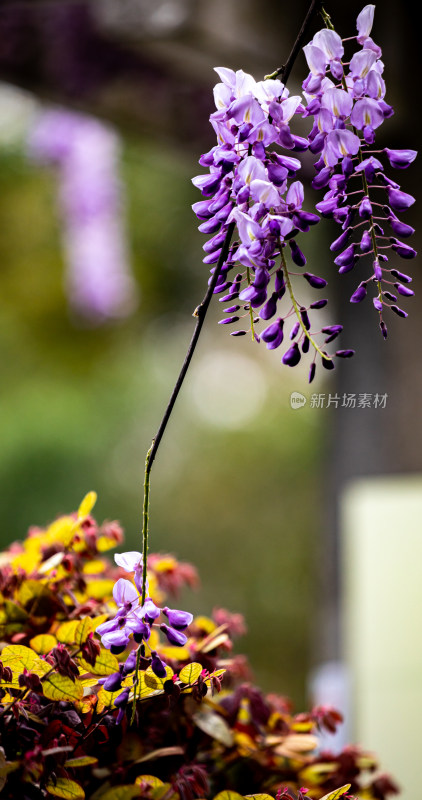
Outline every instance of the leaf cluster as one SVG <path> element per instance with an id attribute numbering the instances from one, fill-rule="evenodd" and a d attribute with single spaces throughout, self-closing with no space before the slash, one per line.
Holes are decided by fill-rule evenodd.
<path id="1" fill-rule="evenodd" d="M 374 757 L 352 746 L 335 755 L 318 751 L 318 729 L 334 730 L 342 717 L 332 709 L 315 709 L 310 713 L 294 714 L 287 699 L 276 695 L 265 696 L 253 684 L 244 657 L 233 655 L 234 616 L 219 609 L 216 618 L 196 617 L 188 630 L 188 641 L 184 647 L 169 647 L 154 629 L 142 660 L 136 688 L 137 703 L 133 721 L 130 704 L 122 711 L 121 693 L 133 698 L 134 674 L 127 674 L 117 692 L 108 691 L 102 686 L 107 677 L 119 671 L 129 652 L 116 656 L 102 647 L 95 629 L 117 611 L 111 591 L 121 572 L 103 554 L 122 542 L 121 526 L 111 521 L 99 526 L 91 515 L 95 494 L 89 493 L 76 513 L 58 518 L 45 529 L 32 528 L 23 543 L 15 543 L 0 556 L 0 793 L 6 799 L 39 800 L 53 796 L 73 800 L 86 797 L 95 800 L 129 800 L 137 796 L 150 800 L 194 800 L 198 798 L 278 800 L 333 800 L 358 793 L 360 798 L 383 800 L 396 790 L 390 779 L 377 773 Z M 196 571 L 189 565 L 179 563 L 173 556 L 153 554 L 149 558 L 148 575 L 151 596 L 160 604 L 184 584 L 197 584 Z M 156 677 L 147 658 L 152 649 L 169 665 L 163 678 Z"/>

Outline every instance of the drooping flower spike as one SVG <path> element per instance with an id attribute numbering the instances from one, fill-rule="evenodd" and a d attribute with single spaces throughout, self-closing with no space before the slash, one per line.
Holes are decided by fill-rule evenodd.
<path id="1" fill-rule="evenodd" d="M 326 301 L 297 300 L 293 283 L 296 275 L 304 278 L 303 290 L 308 299 L 309 288 L 322 289 L 327 281 L 312 273 L 301 271 L 307 260 L 296 238 L 319 221 L 319 216 L 304 209 L 304 186 L 296 177 L 302 163 L 290 153 L 308 149 L 308 141 L 292 132 L 289 126 L 295 115 L 306 113 L 300 96 L 291 96 L 281 80 L 273 79 L 256 82 L 252 76 L 240 70 L 236 72 L 226 68 L 216 68 L 221 81 L 213 90 L 217 109 L 209 118 L 217 135 L 217 145 L 199 159 L 210 171 L 193 179 L 194 185 L 200 189 L 205 199 L 194 204 L 193 208 L 201 223 L 198 230 L 212 236 L 204 245 L 205 254 L 204 263 L 214 265 L 219 261 L 230 223 L 234 223 L 237 236 L 221 269 L 214 292 L 222 295 L 221 302 L 227 304 L 221 324 L 231 325 L 245 320 L 254 340 L 264 342 L 268 349 L 276 349 L 282 344 L 288 324 L 291 341 L 280 360 L 288 366 L 295 366 L 310 349 L 321 357 L 323 366 L 329 369 L 333 366 L 332 356 L 322 349 L 321 338 L 326 343 L 321 325 L 314 329 L 311 324 L 312 312 L 325 306 Z M 233 331 L 234 336 L 245 335 L 246 329 Z M 260 323 L 268 321 L 268 325 L 259 333 Z"/>
<path id="2" fill-rule="evenodd" d="M 331 245 L 331 251 L 337 254 L 334 260 L 340 274 L 351 271 L 362 258 L 371 264 L 370 273 L 363 276 L 350 299 L 352 303 L 360 303 L 366 296 L 370 287 L 376 288 L 372 303 L 379 314 L 382 335 L 387 337 L 387 329 L 383 316 L 386 306 L 403 318 L 408 314 L 397 305 L 398 297 L 408 297 L 414 294 L 408 285 L 412 279 L 388 262 L 394 255 L 408 260 L 416 256 L 416 251 L 401 239 L 412 236 L 414 229 L 396 217 L 413 204 L 415 198 L 400 189 L 399 184 L 386 175 L 385 169 L 386 161 L 395 169 L 404 169 L 412 163 L 417 154 L 415 150 L 373 149 L 377 128 L 395 112 L 384 100 L 386 90 L 380 49 L 370 37 L 374 16 L 375 5 L 366 5 L 357 18 L 357 37 L 352 37 L 361 47 L 352 56 L 347 65 L 343 61 L 343 43 L 333 29 L 329 16 L 322 11 L 327 27 L 317 33 L 304 50 L 310 72 L 303 85 L 307 105 L 306 114 L 313 118 L 313 126 L 309 136 L 311 152 L 320 155 L 315 165 L 317 173 L 312 182 L 315 189 L 326 189 L 323 200 L 315 207 L 325 217 L 331 217 L 341 226 L 342 232 Z M 333 71 L 334 55 L 337 60 Z"/>
<path id="3" fill-rule="evenodd" d="M 161 630 L 172 645 L 181 646 L 186 643 L 187 637 L 183 631 L 193 622 L 193 615 L 189 612 L 167 607 L 159 608 L 148 595 L 142 605 L 142 583 L 143 561 L 142 554 L 136 551 L 130 551 L 115 555 L 115 563 L 129 573 L 134 573 L 135 587 L 130 580 L 122 578 L 118 579 L 113 589 L 113 598 L 117 606 L 114 618 L 99 625 L 96 630 L 101 637 L 103 646 L 117 654 L 122 652 L 130 645 L 132 641 L 139 645 L 148 642 L 151 634 L 151 627 L 155 626 Z M 136 667 L 136 656 L 133 651 L 129 655 L 123 668 L 123 676 L 135 671 Z M 158 622 L 162 613 L 166 616 L 169 624 Z M 151 664 L 153 669 L 158 662 L 152 651 Z M 118 682 L 118 676 L 116 672 L 115 680 L 116 686 Z M 114 685 L 113 681 L 110 675 L 110 685 Z M 148 581 L 146 585 L 148 592 Z"/>

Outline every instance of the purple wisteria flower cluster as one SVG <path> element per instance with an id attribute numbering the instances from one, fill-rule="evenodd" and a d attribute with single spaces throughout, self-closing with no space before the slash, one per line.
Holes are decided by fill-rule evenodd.
<path id="1" fill-rule="evenodd" d="M 408 314 L 397 305 L 398 296 L 407 297 L 415 294 L 408 286 L 412 278 L 388 263 L 393 254 L 408 260 L 415 257 L 416 251 L 400 239 L 410 237 L 415 230 L 396 216 L 414 204 L 414 198 L 401 190 L 399 184 L 386 175 L 383 160 L 387 160 L 392 167 L 402 169 L 410 165 L 417 155 L 415 150 L 374 149 L 376 129 L 395 112 L 384 100 L 386 90 L 380 49 L 370 37 L 373 22 L 375 5 L 366 5 L 357 18 L 357 36 L 344 40 L 333 30 L 328 15 L 323 14 L 328 27 L 318 32 L 304 49 L 310 72 L 302 85 L 307 103 L 306 113 L 313 118 L 314 124 L 309 136 L 311 152 L 320 155 L 315 165 L 317 174 L 312 183 L 314 189 L 327 188 L 323 200 L 315 206 L 324 217 L 332 217 L 341 227 L 342 232 L 331 245 L 332 252 L 339 253 L 334 260 L 340 274 L 351 271 L 362 257 L 369 256 L 371 263 L 370 275 L 362 280 L 350 298 L 352 303 L 362 302 L 371 286 L 375 288 L 374 305 L 379 314 L 381 331 L 387 337 L 387 328 L 382 315 L 386 306 L 402 318 Z M 348 63 L 344 62 L 344 41 L 354 41 L 360 46 Z"/>
<path id="2" fill-rule="evenodd" d="M 230 222 L 235 223 L 239 239 L 232 244 L 216 285 L 215 293 L 225 293 L 220 302 L 228 303 L 222 324 L 233 324 L 246 317 L 255 340 L 264 342 L 268 349 L 276 349 L 283 342 L 286 322 L 291 323 L 289 334 L 290 342 L 282 357 L 283 364 L 295 366 L 312 345 L 315 353 L 311 366 L 310 381 L 314 375 L 316 353 L 320 354 L 323 365 L 329 369 L 333 367 L 332 357 L 322 350 L 314 337 L 322 333 L 326 343 L 339 334 L 341 325 L 312 330 L 309 311 L 325 307 L 326 299 L 299 303 L 293 291 L 292 274 L 301 275 L 308 286 L 320 290 L 327 284 L 324 279 L 308 271 L 301 271 L 306 264 L 306 258 L 297 242 L 297 234 L 309 232 L 310 226 L 319 222 L 319 216 L 303 209 L 304 187 L 296 177 L 302 162 L 285 151 L 298 152 L 308 149 L 308 141 L 289 130 L 293 115 L 306 113 L 300 96 L 291 96 L 283 83 L 276 78 L 258 82 L 241 70 L 236 72 L 225 68 L 216 68 L 222 81 L 213 88 L 217 110 L 210 118 L 217 135 L 218 144 L 200 158 L 201 165 L 209 167 L 209 173 L 192 179 L 206 199 L 194 204 L 193 209 L 202 222 L 198 230 L 214 236 L 203 246 L 206 252 L 205 263 L 214 264 L 218 261 Z M 260 334 L 255 329 L 259 322 L 271 321 Z M 280 305 L 285 295 L 289 301 L 281 314 Z M 245 329 L 233 331 L 232 335 L 237 336 L 247 333 Z M 232 278 L 227 277 L 240 264 L 240 271 Z M 285 254 L 290 251 L 289 264 Z"/>
<path id="3" fill-rule="evenodd" d="M 116 564 L 129 573 L 134 573 L 134 583 L 124 578 L 118 579 L 113 589 L 113 597 L 118 609 L 113 618 L 99 625 L 96 629 L 104 646 L 116 655 L 124 652 L 129 646 L 146 644 L 150 638 L 152 626 L 160 629 L 172 646 L 184 646 L 188 639 L 184 632 L 194 619 L 191 613 L 176 609 L 171 609 L 167 606 L 159 608 L 150 596 L 146 596 L 142 604 L 143 558 L 140 552 L 134 551 L 114 555 Z M 136 649 L 132 649 L 118 672 L 111 675 L 104 681 L 104 688 L 109 691 L 116 691 L 121 688 L 123 679 L 136 669 L 137 657 Z M 166 666 L 155 650 L 150 650 L 150 655 L 146 656 L 144 647 L 142 658 L 144 667 L 150 665 L 157 677 L 166 677 Z M 163 613 L 169 624 L 158 621 Z M 148 582 L 146 582 L 146 592 L 148 592 Z M 126 702 L 129 696 L 128 690 L 127 695 Z"/>
<path id="4" fill-rule="evenodd" d="M 384 225 L 388 224 L 393 234 L 404 238 L 414 231 L 395 216 L 415 201 L 385 174 L 379 155 L 384 155 L 393 167 L 405 168 L 417 156 L 414 150 L 372 150 L 376 128 L 394 112 L 386 102 L 381 51 L 370 37 L 375 6 L 367 5 L 358 16 L 356 41 L 361 46 L 346 66 L 343 39 L 333 30 L 329 16 L 322 10 L 327 27 L 317 33 L 304 49 L 310 72 L 303 84 L 303 96 L 291 96 L 283 83 L 275 77 L 256 82 L 250 74 L 225 68 L 215 68 L 221 80 L 213 89 L 217 110 L 209 117 L 217 136 L 217 145 L 200 157 L 200 164 L 210 171 L 193 179 L 205 198 L 192 206 L 201 223 L 198 230 L 212 237 L 204 244 L 204 262 L 220 269 L 215 290 L 227 304 L 221 324 L 233 324 L 246 319 L 253 338 L 273 350 L 281 345 L 289 324 L 289 343 L 281 362 L 294 367 L 304 353 L 313 352 L 308 381 L 315 376 L 317 354 L 325 368 L 334 369 L 334 356 L 349 357 L 355 351 L 348 349 L 329 354 L 324 348 L 342 332 L 342 325 L 314 326 L 311 312 L 326 307 L 327 299 L 309 300 L 309 286 L 320 291 L 328 281 L 304 268 L 307 262 L 297 238 L 320 220 L 319 216 L 332 217 L 342 226 L 342 233 L 331 246 L 340 273 L 350 271 L 361 256 L 372 256 L 372 274 L 360 283 L 350 301 L 359 302 L 366 294 L 368 284 L 374 283 L 377 295 L 373 302 L 380 314 L 382 333 L 387 330 L 381 315 L 386 304 L 400 316 L 407 316 L 396 304 L 398 294 L 405 296 L 413 294 L 408 285 L 412 278 L 386 265 L 391 250 L 403 258 L 413 258 L 415 251 L 399 239 L 385 234 Z M 304 210 L 304 185 L 296 178 L 302 163 L 293 154 L 309 150 L 319 156 L 315 166 L 318 172 L 312 183 L 314 189 L 327 188 L 324 198 L 316 207 L 319 214 Z M 313 126 L 307 138 L 293 134 L 290 126 L 296 114 L 312 120 Z M 304 302 L 296 298 L 297 276 L 301 276 L 308 284 Z M 234 226 L 237 238 L 224 253 Z M 348 244 L 355 230 L 359 231 L 360 242 Z M 245 335 L 245 328 L 232 331 L 233 336 Z M 259 334 L 257 326 L 262 322 L 270 322 Z"/>
<path id="5" fill-rule="evenodd" d="M 95 324 L 130 314 L 137 305 L 137 291 L 128 258 L 124 220 L 123 188 L 119 179 L 120 141 L 115 131 L 93 117 L 60 109 L 52 109 L 41 112 L 28 143 L 28 151 L 31 158 L 39 163 L 56 166 L 58 171 L 60 208 L 63 225 L 63 241 L 67 267 L 66 286 L 71 305 L 77 313 Z"/>

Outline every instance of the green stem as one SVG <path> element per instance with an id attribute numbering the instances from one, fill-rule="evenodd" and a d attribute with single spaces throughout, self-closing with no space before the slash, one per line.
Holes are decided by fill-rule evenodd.
<path id="1" fill-rule="evenodd" d="M 148 539 L 149 507 L 150 472 L 149 465 L 152 450 L 154 443 L 153 441 L 147 453 L 145 464 L 144 487 L 143 512 L 142 541 L 143 539 L 143 554 L 142 593 L 141 602 L 142 606 L 144 604 L 146 597 L 147 571 Z"/>
<path id="2" fill-rule="evenodd" d="M 294 310 L 300 325 L 305 335 L 309 340 L 312 345 L 322 358 L 328 361 L 333 360 L 322 351 L 304 324 L 297 301 L 294 294 L 283 250 L 280 242 L 280 255 L 286 284 Z"/>
<path id="3" fill-rule="evenodd" d="M 253 312 L 251 304 L 249 302 L 249 309 L 250 323 L 251 329 L 252 341 L 255 341 L 254 322 Z M 246 270 L 248 285 L 251 285 L 250 274 L 250 269 L 248 266 Z"/>

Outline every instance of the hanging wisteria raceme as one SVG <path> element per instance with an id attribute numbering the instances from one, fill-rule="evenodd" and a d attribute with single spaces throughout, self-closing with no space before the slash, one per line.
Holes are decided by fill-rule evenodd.
<path id="1" fill-rule="evenodd" d="M 118 137 L 112 129 L 92 117 L 63 110 L 51 110 L 41 113 L 31 134 L 28 146 L 30 157 L 40 163 L 57 165 L 59 178 L 59 195 L 63 228 L 63 237 L 67 268 L 66 284 L 70 302 L 75 311 L 95 324 L 109 319 L 128 315 L 136 308 L 137 288 L 128 261 L 124 220 L 123 190 L 119 178 L 120 145 Z"/>
<path id="2" fill-rule="evenodd" d="M 193 621 L 193 617 L 191 613 L 176 609 L 171 609 L 167 606 L 159 608 L 148 594 L 142 604 L 143 555 L 135 550 L 115 555 L 115 563 L 128 573 L 134 573 L 134 584 L 129 580 L 119 577 L 113 589 L 113 596 L 117 609 L 113 618 L 99 625 L 96 630 L 101 637 L 102 644 L 114 654 L 118 654 L 135 645 L 135 649 L 131 649 L 125 661 L 121 663 L 119 671 L 104 679 L 104 688 L 108 691 L 115 691 L 119 690 L 125 677 L 135 672 L 134 680 L 137 680 L 137 669 L 141 664 L 143 669 L 149 666 L 159 679 L 166 676 L 166 665 L 154 649 L 148 648 L 148 656 L 145 649 L 154 627 L 162 632 L 170 645 L 180 647 L 186 644 L 188 638 L 184 632 Z M 122 714 L 129 700 L 130 690 L 128 689 L 121 694 Z M 168 622 L 160 621 L 163 614 Z M 147 581 L 145 585 L 146 593 L 149 589 Z"/>
<path id="3" fill-rule="evenodd" d="M 211 236 L 204 246 L 205 254 L 204 263 L 214 265 L 219 261 L 229 225 L 234 222 L 238 238 L 231 246 L 227 258 L 222 266 L 214 292 L 223 294 L 220 301 L 227 304 L 221 324 L 231 325 L 246 320 L 246 326 L 235 330 L 232 336 L 246 335 L 248 327 L 256 341 L 263 341 L 268 349 L 277 349 L 286 337 L 288 344 L 281 359 L 284 364 L 295 367 L 302 355 L 312 349 L 313 355 L 309 375 L 310 382 L 315 375 L 316 355 L 320 355 L 324 368 L 334 368 L 333 355 L 345 357 L 352 355 L 353 350 L 341 350 L 329 355 L 323 348 L 341 333 L 341 325 L 318 327 L 311 324 L 312 312 L 326 306 L 326 298 L 302 303 L 296 297 L 291 277 L 300 275 L 306 283 L 306 296 L 310 287 L 319 291 L 326 286 L 326 280 L 305 269 L 306 258 L 296 238 L 319 221 L 319 216 L 303 209 L 304 187 L 296 177 L 302 163 L 290 153 L 308 150 L 308 140 L 293 133 L 289 125 L 295 115 L 306 113 L 299 96 L 291 96 L 282 81 L 271 78 L 257 83 L 250 74 L 225 68 L 215 68 L 221 80 L 213 89 L 217 109 L 209 118 L 217 136 L 217 145 L 200 158 L 200 164 L 210 171 L 193 179 L 194 185 L 200 189 L 205 199 L 194 204 L 193 208 L 201 223 L 198 230 Z M 261 322 L 270 322 L 260 333 L 257 327 Z"/>
<path id="4" fill-rule="evenodd" d="M 418 154 L 414 150 L 374 149 L 376 129 L 395 112 L 385 101 L 385 87 L 381 50 L 371 37 L 375 5 L 366 5 L 357 18 L 357 35 L 344 40 L 336 33 L 327 14 L 323 11 L 326 28 L 318 32 L 304 49 L 310 72 L 302 85 L 307 103 L 306 114 L 313 117 L 313 127 L 310 134 L 310 150 L 319 156 L 315 166 L 318 172 L 313 181 L 314 188 L 326 190 L 323 200 L 315 206 L 323 216 L 333 218 L 341 227 L 342 232 L 331 245 L 331 250 L 338 254 L 334 260 L 340 274 L 350 272 L 363 257 L 365 268 L 369 260 L 371 265 L 349 300 L 358 304 L 365 298 L 369 289 L 374 288 L 373 304 L 379 315 L 382 334 L 387 337 L 387 328 L 383 315 L 386 306 L 402 318 L 408 314 L 397 304 L 398 300 L 415 294 L 409 287 L 411 277 L 397 269 L 395 258 L 412 259 L 417 252 L 402 239 L 413 235 L 414 229 L 396 216 L 414 204 L 414 198 L 402 190 L 399 184 L 385 173 L 386 163 L 399 170 L 408 167 Z M 348 62 L 344 61 L 344 43 L 351 41 L 360 45 Z"/>

